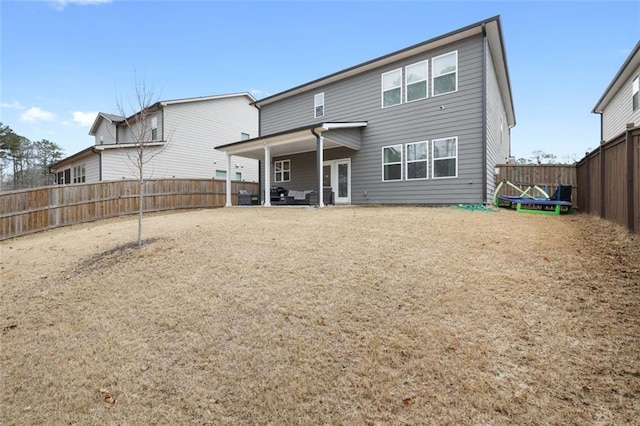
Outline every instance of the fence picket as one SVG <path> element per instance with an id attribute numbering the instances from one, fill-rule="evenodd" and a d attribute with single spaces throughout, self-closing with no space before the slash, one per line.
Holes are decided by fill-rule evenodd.
<path id="1" fill-rule="evenodd" d="M 0 193 L 0 240 L 52 228 L 137 213 L 138 208 L 139 182 L 134 180 L 118 181 L 45 187 Z M 180 209 L 224 207 L 226 200 L 226 181 L 219 180 L 175 179 L 150 180 L 145 183 L 144 206 L 146 212 Z M 237 205 L 237 194 L 240 189 L 258 194 L 258 184 L 253 182 L 234 182 L 232 184 L 232 203 Z"/>

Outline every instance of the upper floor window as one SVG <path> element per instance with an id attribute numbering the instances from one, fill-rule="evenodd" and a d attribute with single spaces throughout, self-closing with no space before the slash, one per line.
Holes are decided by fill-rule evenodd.
<path id="1" fill-rule="evenodd" d="M 451 137 L 451 138 L 432 140 L 432 162 L 433 178 L 457 177 L 457 137 Z"/>
<path id="2" fill-rule="evenodd" d="M 314 96 L 314 104 L 315 118 L 319 118 L 324 116 L 324 92 L 320 93 L 319 93 Z"/>
<path id="3" fill-rule="evenodd" d="M 248 133 L 241 132 L 241 139 L 242 141 L 250 139 L 250 134 Z"/>
<path id="4" fill-rule="evenodd" d="M 632 83 L 632 110 L 635 111 L 639 108 L 639 104 L 640 102 L 639 98 L 640 86 L 640 75 L 639 75 L 637 76 L 636 76 Z"/>
<path id="5" fill-rule="evenodd" d="M 397 105 L 402 102 L 402 69 L 401 68 L 381 74 L 382 75 L 382 108 Z"/>
<path id="6" fill-rule="evenodd" d="M 157 128 L 158 126 L 157 121 L 157 117 L 152 117 L 150 121 L 151 121 L 151 140 L 154 141 L 158 139 L 157 136 Z"/>
<path id="7" fill-rule="evenodd" d="M 439 56 L 432 59 L 432 70 L 433 74 L 432 78 L 433 96 L 434 96 L 457 91 L 457 51 L 455 51 L 450 53 Z"/>
<path id="8" fill-rule="evenodd" d="M 408 180 L 427 179 L 427 141 L 422 142 L 408 143 L 406 145 L 406 179 Z"/>
<path id="9" fill-rule="evenodd" d="M 275 182 L 290 182 L 290 176 L 291 172 L 290 167 L 290 160 L 281 160 L 274 162 L 275 174 Z"/>
<path id="10" fill-rule="evenodd" d="M 427 85 L 428 65 L 428 61 L 423 61 L 418 63 L 406 66 L 405 68 L 406 90 L 406 101 L 409 102 L 416 100 L 422 99 L 427 97 Z"/>
<path id="11" fill-rule="evenodd" d="M 383 148 L 382 157 L 383 181 L 395 181 L 402 180 L 402 144 L 384 147 Z"/>

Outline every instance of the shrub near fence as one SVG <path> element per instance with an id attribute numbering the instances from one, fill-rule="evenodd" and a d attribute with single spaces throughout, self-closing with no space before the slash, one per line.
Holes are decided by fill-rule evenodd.
<path id="1" fill-rule="evenodd" d="M 98 183 L 51 186 L 25 190 L 0 193 L 0 240 L 52 228 L 137 213 L 139 200 L 139 182 L 135 180 L 124 180 Z M 178 209 L 207 208 L 224 207 L 226 200 L 226 180 L 186 179 L 159 179 L 144 181 L 144 212 L 153 212 Z M 232 182 L 232 203 L 237 205 L 237 195 L 239 190 L 244 190 L 254 193 L 258 193 L 258 184 L 251 182 Z"/>

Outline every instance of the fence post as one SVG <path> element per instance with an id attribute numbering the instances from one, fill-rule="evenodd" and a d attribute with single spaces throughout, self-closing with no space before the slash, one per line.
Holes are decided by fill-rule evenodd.
<path id="1" fill-rule="evenodd" d="M 626 171 L 627 177 L 626 181 L 627 189 L 626 193 L 627 195 L 627 227 L 631 232 L 635 232 L 635 214 L 634 210 L 635 206 L 634 191 L 634 161 L 635 157 L 634 152 L 634 146 L 632 134 L 633 123 L 628 123 L 626 130 L 626 154 L 627 158 Z"/>
<path id="2" fill-rule="evenodd" d="M 599 148 L 600 172 L 600 217 L 606 218 L 605 211 L 606 202 L 605 201 L 605 164 L 604 145 L 605 141 L 601 141 Z"/>

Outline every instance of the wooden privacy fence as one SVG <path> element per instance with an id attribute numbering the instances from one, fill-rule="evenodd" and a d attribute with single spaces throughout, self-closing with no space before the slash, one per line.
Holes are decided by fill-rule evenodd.
<path id="1" fill-rule="evenodd" d="M 577 177 L 580 188 L 579 199 L 581 210 L 599 216 L 628 228 L 630 232 L 640 233 L 640 126 L 628 130 L 620 136 L 605 143 L 595 150 L 585 156 L 577 165 Z"/>
<path id="2" fill-rule="evenodd" d="M 544 164 L 540 165 L 522 164 L 515 165 L 497 165 L 496 185 L 500 182 L 506 180 L 523 188 L 533 185 L 537 185 L 543 188 L 546 186 L 550 197 L 559 184 L 572 186 L 572 204 L 574 209 L 579 208 L 578 185 L 575 166 L 564 164 Z M 501 194 L 508 195 L 520 195 L 512 188 L 503 186 L 504 190 L 501 188 Z"/>
<path id="3" fill-rule="evenodd" d="M 96 183 L 52 186 L 0 193 L 0 240 L 52 228 L 137 213 L 139 205 L 139 183 L 136 179 Z M 214 208 L 224 206 L 226 201 L 226 180 L 189 179 L 160 179 L 144 181 L 144 212 L 154 212 L 166 210 L 200 208 Z M 237 196 L 239 189 L 254 193 L 258 193 L 258 184 L 251 182 L 232 182 L 232 203 L 237 205 Z"/>

